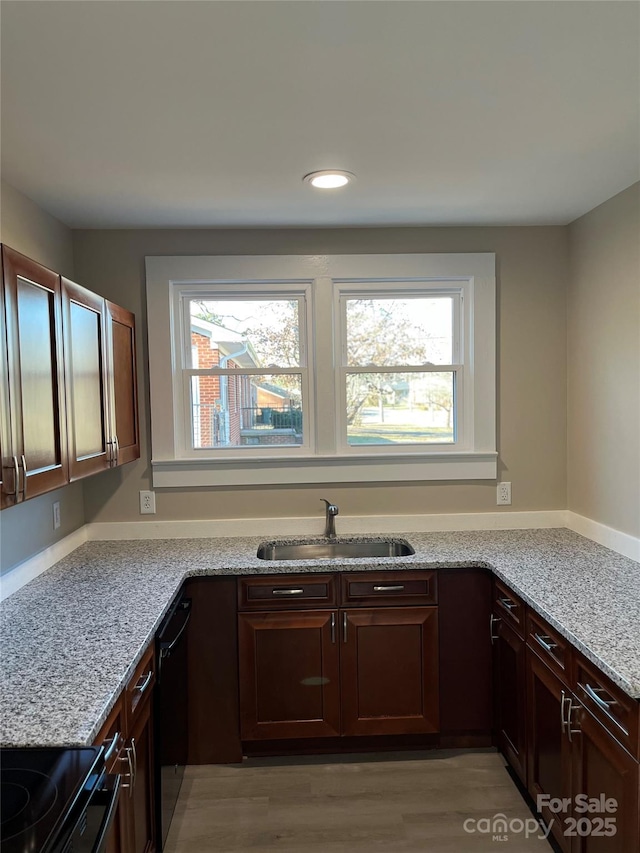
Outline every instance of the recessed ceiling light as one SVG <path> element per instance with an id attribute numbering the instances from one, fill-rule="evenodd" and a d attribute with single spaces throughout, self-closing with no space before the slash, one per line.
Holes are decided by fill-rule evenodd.
<path id="1" fill-rule="evenodd" d="M 303 180 L 308 183 L 317 188 L 326 189 L 334 189 L 342 187 L 355 180 L 355 174 L 341 170 L 323 170 L 310 173 L 304 176 Z"/>

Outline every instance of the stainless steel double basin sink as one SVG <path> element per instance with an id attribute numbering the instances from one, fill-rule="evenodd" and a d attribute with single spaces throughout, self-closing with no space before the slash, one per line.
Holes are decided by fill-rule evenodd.
<path id="1" fill-rule="evenodd" d="M 291 543 L 265 542 L 261 543 L 257 552 L 257 557 L 264 560 L 287 560 L 350 559 L 372 557 L 395 558 L 412 555 L 416 552 L 409 543 L 401 539 L 391 538 L 387 539 L 374 539 L 362 540 L 338 539 L 331 541 L 308 540 Z"/>

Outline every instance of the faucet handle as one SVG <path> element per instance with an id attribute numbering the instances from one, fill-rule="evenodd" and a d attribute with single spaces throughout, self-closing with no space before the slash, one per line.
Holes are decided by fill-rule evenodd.
<path id="1" fill-rule="evenodd" d="M 326 504 L 326 513 L 329 515 L 335 515 L 339 514 L 339 507 L 326 499 L 322 498 L 320 500 Z"/>

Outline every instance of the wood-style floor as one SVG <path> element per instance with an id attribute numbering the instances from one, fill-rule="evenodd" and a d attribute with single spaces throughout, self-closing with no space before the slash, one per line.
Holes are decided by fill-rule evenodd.
<path id="1" fill-rule="evenodd" d="M 465 820 L 491 819 L 499 812 L 509 820 L 531 821 L 533 817 L 507 772 L 500 756 L 491 750 L 471 753 L 434 751 L 417 753 L 254 759 L 239 765 L 188 767 L 164 853 L 252 853 L 282 851 L 293 853 L 360 853 L 379 851 L 386 853 L 471 853 L 475 851 L 548 852 L 552 849 L 546 841 L 510 831 L 506 840 L 494 840 L 491 834 L 465 832 Z"/>

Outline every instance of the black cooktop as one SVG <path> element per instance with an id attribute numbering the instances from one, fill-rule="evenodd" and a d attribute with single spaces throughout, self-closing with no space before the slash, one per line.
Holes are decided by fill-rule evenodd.
<path id="1" fill-rule="evenodd" d="M 0 771 L 1 791 L 0 814 L 0 848 L 3 853 L 49 853 L 54 847 L 61 830 L 87 780 L 96 769 L 101 750 L 97 747 L 82 748 L 28 749 L 0 749 Z"/>

